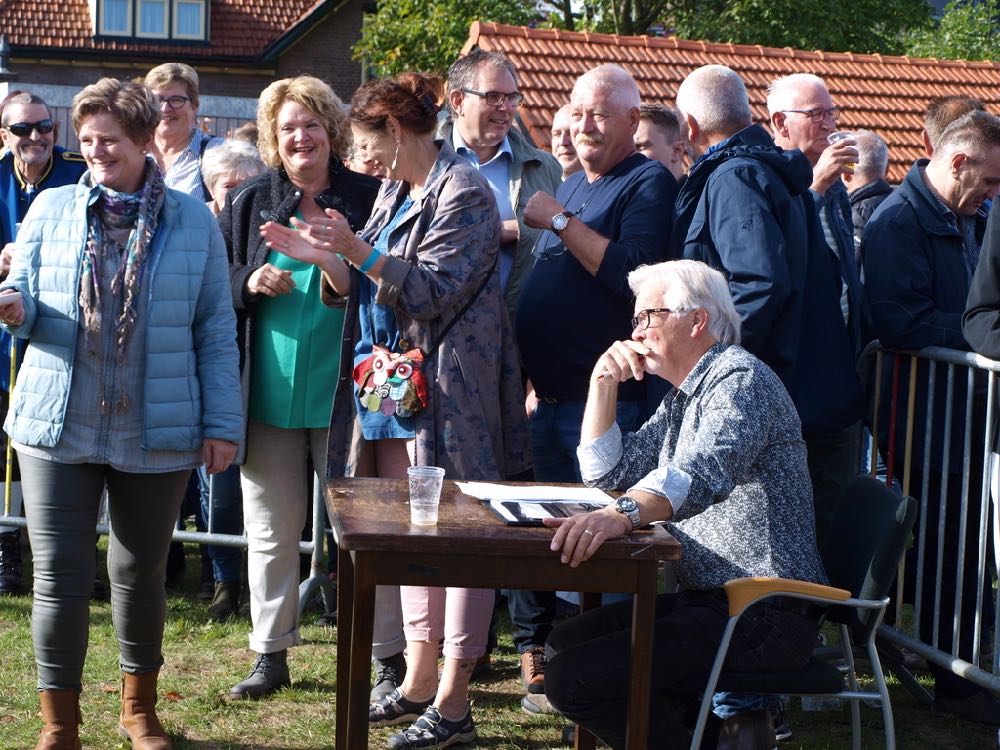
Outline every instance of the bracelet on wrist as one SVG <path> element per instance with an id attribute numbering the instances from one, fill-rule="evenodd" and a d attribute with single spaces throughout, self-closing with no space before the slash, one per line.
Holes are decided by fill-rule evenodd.
<path id="1" fill-rule="evenodd" d="M 368 273 L 381 256 L 381 252 L 373 248 L 368 256 L 360 266 L 358 266 L 358 270 L 362 273 Z"/>

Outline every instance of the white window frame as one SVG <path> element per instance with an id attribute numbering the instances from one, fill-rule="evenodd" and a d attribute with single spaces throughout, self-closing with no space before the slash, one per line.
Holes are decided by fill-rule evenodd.
<path id="1" fill-rule="evenodd" d="M 172 23 L 172 38 L 182 40 L 203 41 L 207 41 L 207 27 L 208 23 L 207 14 L 207 5 L 206 0 L 170 0 L 171 9 L 173 18 Z M 182 2 L 186 4 L 199 5 L 200 23 L 200 34 L 182 34 L 179 29 L 179 7 Z"/>
<path id="2" fill-rule="evenodd" d="M 161 33 L 149 32 L 144 32 L 141 30 L 142 14 L 142 7 L 144 0 L 133 0 L 135 7 L 135 37 L 142 38 L 169 39 L 170 35 L 170 22 L 171 0 L 157 0 L 163 5 L 163 24 Z"/>
<path id="3" fill-rule="evenodd" d="M 132 36 L 133 20 L 133 12 L 134 0 L 125 0 L 126 10 L 126 22 L 124 30 L 116 29 L 109 29 L 106 24 L 107 20 L 106 5 L 106 0 L 98 0 L 100 5 L 100 25 L 99 34 L 106 36 Z"/>

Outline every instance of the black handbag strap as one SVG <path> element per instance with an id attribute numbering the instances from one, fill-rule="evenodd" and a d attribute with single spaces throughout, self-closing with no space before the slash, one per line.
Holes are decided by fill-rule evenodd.
<path id="1" fill-rule="evenodd" d="M 425 361 L 430 359 L 441 345 L 444 339 L 453 327 L 465 314 L 476 300 L 487 284 L 496 268 L 502 250 L 498 250 L 490 269 L 482 282 L 474 293 L 436 338 L 428 350 Z"/>

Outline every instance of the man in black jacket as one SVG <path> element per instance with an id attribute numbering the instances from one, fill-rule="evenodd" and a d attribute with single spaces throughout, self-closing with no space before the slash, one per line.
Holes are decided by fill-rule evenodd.
<path id="1" fill-rule="evenodd" d="M 1000 117 L 973 110 L 951 123 L 940 137 L 931 158 L 916 161 L 901 185 L 876 211 L 862 234 L 867 291 L 875 334 L 885 347 L 912 350 L 930 346 L 969 349 L 962 327 L 962 318 L 982 245 L 984 227 L 978 209 L 1000 189 Z M 969 661 L 973 654 L 976 599 L 979 594 L 976 573 L 979 542 L 979 514 L 977 510 L 982 477 L 981 451 L 973 450 L 965 467 L 964 434 L 966 394 L 965 378 L 959 378 L 950 399 L 943 369 L 932 389 L 927 369 L 921 367 L 916 378 L 912 471 L 908 490 L 917 495 L 927 486 L 926 516 L 919 524 L 927 529 L 922 551 L 923 581 L 919 627 L 921 640 Z M 973 720 L 1000 725 L 1000 700 L 933 663 L 936 704 L 939 708 Z M 971 415 L 975 436 L 985 429 L 981 389 L 977 387 Z M 904 456 L 906 428 L 904 407 L 896 423 L 896 455 Z M 879 419 L 881 446 L 888 446 L 889 398 L 885 398 Z M 971 314 L 968 329 L 981 334 L 981 317 Z M 953 650 L 954 615 L 959 617 L 957 652 Z M 952 406 L 951 431 L 946 431 L 945 404 Z M 956 589 L 963 595 L 960 610 L 954 611 Z M 961 526 L 963 513 L 967 513 L 963 555 Z M 908 394 L 903 385 L 897 403 L 905 406 Z M 929 454 L 930 470 L 923 472 L 925 450 Z M 898 382 L 908 383 L 906 362 Z M 935 599 L 940 602 L 940 617 L 934 622 Z M 929 410 L 932 418 L 932 431 L 925 430 Z M 936 584 L 938 565 L 941 569 L 941 587 Z M 944 497 L 942 519 L 938 499 Z M 967 476 L 967 495 L 962 491 Z"/>
<path id="2" fill-rule="evenodd" d="M 778 149 L 762 126 L 752 124 L 745 85 L 737 74 L 724 66 L 708 65 L 691 73 L 678 90 L 677 101 L 696 159 L 677 199 L 671 246 L 672 257 L 701 260 L 725 273 L 742 322 L 743 346 L 770 366 L 785 384 L 801 417 L 816 505 L 817 537 L 821 542 L 843 485 L 850 477 L 838 439 L 860 419 L 863 400 L 862 386 L 854 370 L 854 346 L 841 313 L 838 274 L 832 254 L 808 251 L 824 241 L 810 190 L 813 170 L 801 152 Z"/>

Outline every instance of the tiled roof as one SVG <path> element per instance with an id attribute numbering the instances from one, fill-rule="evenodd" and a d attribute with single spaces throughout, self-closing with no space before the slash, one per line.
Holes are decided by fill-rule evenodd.
<path id="1" fill-rule="evenodd" d="M 172 55 L 182 58 L 228 58 L 255 59 L 280 37 L 325 4 L 328 0 L 211 0 L 210 44 L 172 43 L 168 40 L 159 40 L 109 37 L 95 38 L 87 0 L 4 0 L 0 5 L 0 28 L 6 33 L 14 55 L 40 50 L 63 53 L 103 54 L 112 53 L 141 56 L 158 55 Z"/>
<path id="2" fill-rule="evenodd" d="M 1000 63 L 951 61 L 865 54 L 814 52 L 756 46 L 699 42 L 673 38 L 633 37 L 554 30 L 543 30 L 479 22 L 472 24 L 465 51 L 474 45 L 506 53 L 519 71 L 519 86 L 526 98 L 519 112 L 536 143 L 549 147 L 548 131 L 555 111 L 568 100 L 575 78 L 596 65 L 613 61 L 625 67 L 636 78 L 644 100 L 673 105 L 678 86 L 689 72 L 704 64 L 724 64 L 739 73 L 746 83 L 755 120 L 767 123 L 766 88 L 774 78 L 797 72 L 809 72 L 823 77 L 842 112 L 839 129 L 869 128 L 885 138 L 890 150 L 890 181 L 899 182 L 915 159 L 922 155 L 921 130 L 924 110 L 932 97 L 957 94 L 979 97 L 995 114 L 1000 107 Z"/>

